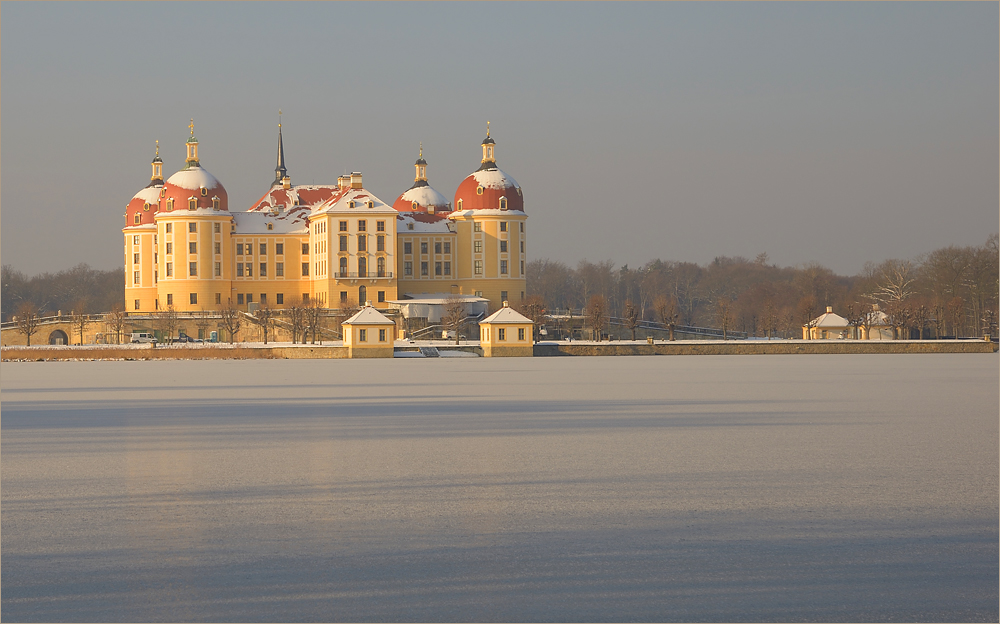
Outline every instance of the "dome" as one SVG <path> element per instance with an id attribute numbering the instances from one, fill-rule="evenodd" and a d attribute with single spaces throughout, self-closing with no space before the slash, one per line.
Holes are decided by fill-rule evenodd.
<path id="1" fill-rule="evenodd" d="M 142 189 L 134 195 L 127 205 L 125 218 L 126 220 L 126 226 L 147 225 L 154 223 L 154 216 L 158 209 L 161 186 L 157 185 L 155 186 L 151 185 Z M 135 223 L 135 215 L 140 214 L 140 219 L 139 223 Z"/>
<path id="2" fill-rule="evenodd" d="M 421 186 L 415 185 L 399 196 L 393 204 L 393 208 L 400 212 L 424 212 L 443 213 L 450 212 L 451 208 L 446 197 L 425 182 Z"/>
<path id="3" fill-rule="evenodd" d="M 454 203 L 454 210 L 489 210 L 504 209 L 500 200 L 505 197 L 507 210 L 523 211 L 523 200 L 521 188 L 512 177 L 494 166 L 489 169 L 475 171 L 463 180 L 456 191 Z"/>
<path id="4" fill-rule="evenodd" d="M 161 193 L 161 205 L 165 211 L 169 204 L 169 200 L 173 200 L 173 210 L 188 210 L 190 199 L 195 199 L 197 208 L 204 209 L 213 209 L 214 201 L 218 197 L 218 210 L 228 211 L 228 195 L 222 184 L 210 173 L 198 165 L 194 165 L 177 172 L 168 178 Z"/>

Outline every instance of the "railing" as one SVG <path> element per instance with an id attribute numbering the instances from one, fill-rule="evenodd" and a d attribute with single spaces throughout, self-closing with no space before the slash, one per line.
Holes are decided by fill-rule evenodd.
<path id="1" fill-rule="evenodd" d="M 353 278 L 368 278 L 372 279 L 377 278 L 393 278 L 393 272 L 380 271 L 366 271 L 364 272 L 337 272 L 333 274 L 336 279 Z"/>

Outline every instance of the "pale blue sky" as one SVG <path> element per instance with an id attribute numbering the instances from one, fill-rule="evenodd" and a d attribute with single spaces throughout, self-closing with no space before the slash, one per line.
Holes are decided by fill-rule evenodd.
<path id="1" fill-rule="evenodd" d="M 82 261 L 103 269 L 122 266 L 121 230 L 125 204 L 148 180 L 155 138 L 160 140 L 167 176 L 182 166 L 188 119 L 194 117 L 204 166 L 226 185 L 232 210 L 246 210 L 273 180 L 277 109 L 283 109 L 287 164 L 294 183 L 334 183 L 340 173 L 362 170 L 367 188 L 389 203 L 411 184 L 418 143 L 423 140 L 431 184 L 450 199 L 462 178 L 478 166 L 486 120 L 491 120 L 500 166 L 523 186 L 529 221 L 529 258 L 611 260 L 635 266 L 653 258 L 708 262 L 715 256 L 766 253 L 781 266 L 817 261 L 843 274 L 856 273 L 866 260 L 915 256 L 942 246 L 980 244 L 998 228 L 1000 74 L 997 3 L 365 3 L 3 3 L 0 12 L 2 262 L 29 273 L 63 269 Z"/>

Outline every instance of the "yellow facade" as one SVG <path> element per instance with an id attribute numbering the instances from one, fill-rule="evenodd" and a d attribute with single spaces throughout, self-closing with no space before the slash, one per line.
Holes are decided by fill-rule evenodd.
<path id="1" fill-rule="evenodd" d="M 494 314 L 480 322 L 480 341 L 484 357 L 533 357 L 533 322 L 509 307 L 508 303 L 504 302 L 503 307 Z"/>

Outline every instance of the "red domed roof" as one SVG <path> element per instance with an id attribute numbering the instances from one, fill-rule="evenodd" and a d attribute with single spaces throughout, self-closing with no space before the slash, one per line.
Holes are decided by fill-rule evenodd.
<path id="1" fill-rule="evenodd" d="M 168 200 L 173 199 L 173 210 L 189 210 L 189 200 L 194 198 L 198 209 L 212 209 L 215 197 L 219 198 L 219 210 L 228 211 L 228 195 L 222 184 L 210 173 L 199 166 L 195 165 L 184 169 L 172 175 L 166 182 L 161 193 L 160 206 L 165 211 L 168 206 Z"/>
<path id="2" fill-rule="evenodd" d="M 452 210 L 446 197 L 437 191 L 425 181 L 419 181 L 397 198 L 392 207 L 399 212 L 421 212 L 446 213 Z"/>
<path id="3" fill-rule="evenodd" d="M 521 188 L 513 178 L 498 168 L 493 167 L 488 169 L 477 170 L 464 179 L 458 188 L 455 195 L 454 210 L 494 210 L 503 209 L 501 198 L 506 198 L 506 210 L 523 211 L 523 200 Z"/>
<path id="4" fill-rule="evenodd" d="M 127 205 L 125 218 L 126 227 L 133 226 L 154 224 L 154 216 L 157 212 L 160 193 L 162 186 L 158 184 L 153 186 L 152 184 L 144 188 L 134 195 Z M 137 213 L 141 215 L 139 224 L 135 222 L 134 217 Z"/>

